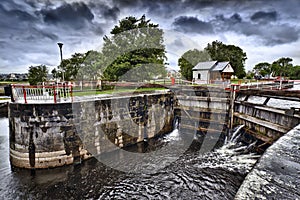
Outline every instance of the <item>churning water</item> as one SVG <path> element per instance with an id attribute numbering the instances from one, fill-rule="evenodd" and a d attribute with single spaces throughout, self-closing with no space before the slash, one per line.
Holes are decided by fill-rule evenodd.
<path id="1" fill-rule="evenodd" d="M 84 162 L 80 165 L 69 166 L 46 170 L 37 170 L 35 175 L 31 175 L 30 171 L 26 170 L 11 170 L 9 162 L 8 141 L 8 119 L 3 117 L 0 121 L 0 156 L 1 160 L 0 167 L 0 199 L 82 199 L 86 198 L 99 199 L 233 199 L 248 172 L 249 172 L 256 162 L 259 156 L 252 151 L 253 144 L 247 146 L 238 141 L 241 133 L 241 127 L 227 137 L 223 146 L 210 152 L 204 153 L 200 153 L 199 148 L 201 145 L 200 139 L 195 138 L 189 149 L 179 158 L 176 161 L 152 174 L 127 173 L 118 171 L 106 166 L 100 162 L 93 158 Z M 168 145 L 173 142 L 180 140 L 180 131 L 176 128 L 173 132 L 162 138 L 157 139 L 154 143 L 157 148 L 162 145 Z M 174 156 L 172 152 L 166 151 L 160 160 L 168 159 Z M 148 144 L 144 144 L 145 149 L 150 148 Z"/>

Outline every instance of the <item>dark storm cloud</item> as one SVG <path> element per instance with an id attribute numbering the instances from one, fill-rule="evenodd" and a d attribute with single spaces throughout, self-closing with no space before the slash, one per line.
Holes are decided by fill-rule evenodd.
<path id="1" fill-rule="evenodd" d="M 264 22 L 276 21 L 277 19 L 277 17 L 278 15 L 276 11 L 269 12 L 259 11 L 255 13 L 251 16 L 251 20 L 255 22 L 261 22 L 266 23 Z"/>
<path id="2" fill-rule="evenodd" d="M 257 13 L 253 14 L 250 21 L 244 20 L 242 18 L 239 14 L 236 13 L 231 16 L 226 18 L 222 15 L 216 16 L 216 18 L 209 23 L 214 24 L 215 31 L 231 31 L 242 34 L 248 36 L 253 36 L 258 37 L 258 39 L 262 41 L 265 45 L 273 46 L 279 44 L 284 44 L 294 42 L 299 39 L 299 33 L 298 35 L 299 30 L 293 26 L 285 23 L 283 24 L 280 23 L 272 24 L 265 23 L 261 25 L 255 23 L 258 19 L 259 21 L 264 20 L 268 18 L 275 19 L 275 15 L 277 16 L 277 14 L 269 14 L 256 12 Z M 253 23 L 253 15 L 256 20 Z"/>
<path id="3" fill-rule="evenodd" d="M 180 16 L 174 20 L 173 24 L 178 31 L 193 33 L 206 34 L 212 34 L 213 32 L 213 28 L 211 24 L 200 20 L 196 17 Z"/>
<path id="4" fill-rule="evenodd" d="M 114 5 L 121 9 L 122 8 L 137 9 L 145 13 L 151 14 L 155 16 L 158 16 L 162 18 L 168 18 L 173 17 L 177 14 L 184 10 L 183 8 L 184 8 L 183 4 L 181 0 L 163 0 L 165 1 L 159 0 L 152 0 L 148 1 L 142 0 L 114 0 L 112 1 Z"/>
<path id="5" fill-rule="evenodd" d="M 80 29 L 86 27 L 89 22 L 90 24 L 94 17 L 94 16 L 91 11 L 84 2 L 76 2 L 75 3 L 69 4 L 65 3 L 62 5 L 56 8 L 52 9 L 44 9 L 40 12 L 43 16 L 44 21 L 49 24 L 59 25 L 63 25 L 65 27 L 70 27 L 76 29 Z"/>
<path id="6" fill-rule="evenodd" d="M 41 3 L 44 5 L 42 6 L 48 7 L 53 6 L 55 5 L 53 1 L 51 0 L 24 0 L 24 4 L 25 3 L 32 7 L 33 8 L 38 9 Z"/>
<path id="7" fill-rule="evenodd" d="M 18 29 L 23 28 L 19 26 L 22 25 L 26 25 L 36 21 L 36 17 L 32 15 L 25 11 L 16 9 L 9 10 L 3 7 L 5 6 L 1 5 L 0 6 L 0 20 L 1 28 L 8 28 L 12 27 Z"/>
<path id="8" fill-rule="evenodd" d="M 74 52 L 84 49 L 87 45 L 93 46 L 86 41 L 98 41 L 93 38 L 100 38 L 97 45 L 101 45 L 101 38 L 104 34 L 108 34 L 112 27 L 117 24 L 121 17 L 125 17 L 130 15 L 138 17 L 144 14 L 155 23 L 159 23 L 161 28 L 168 29 L 173 28 L 184 33 L 189 37 L 191 32 L 194 35 L 217 35 L 225 38 L 233 35 L 250 37 L 256 41 L 258 45 L 274 46 L 278 44 L 288 44 L 299 40 L 299 20 L 298 10 L 300 6 L 300 1 L 296 0 L 290 0 L 287 2 L 279 0 L 275 0 L 271 3 L 261 0 L 163 0 L 114 0 L 110 1 L 104 0 L 3 0 L 0 5 L 0 50 L 0 61 L 4 63 L 8 62 L 29 64 L 35 54 L 34 60 L 54 60 L 46 56 L 53 54 L 57 54 L 57 44 L 58 40 L 64 42 L 64 48 L 70 47 L 69 52 Z M 36 55 L 41 53 L 46 54 L 45 59 L 41 59 Z M 173 45 L 181 47 L 180 41 L 174 41 Z M 0 63 L 0 67 L 4 65 Z"/>
<path id="9" fill-rule="evenodd" d="M 110 6 L 100 2 L 96 0 L 89 2 L 88 5 L 94 12 L 96 15 L 100 15 L 97 17 L 101 17 L 105 19 L 110 19 L 117 20 L 120 13 L 120 9 L 116 6 Z"/>

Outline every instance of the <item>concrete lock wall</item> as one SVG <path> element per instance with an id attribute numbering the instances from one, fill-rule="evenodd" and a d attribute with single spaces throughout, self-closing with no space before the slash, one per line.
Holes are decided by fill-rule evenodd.
<path id="1" fill-rule="evenodd" d="M 127 97 L 112 97 L 104 99 L 70 103 L 44 104 L 33 104 L 11 103 L 9 105 L 10 154 L 10 159 L 12 166 L 24 168 L 45 168 L 61 166 L 78 162 L 103 152 L 107 152 L 142 141 L 146 138 L 151 138 L 171 131 L 173 127 L 174 107 L 173 93 L 166 93 L 164 94 L 144 94 L 131 95 Z"/>
<path id="2" fill-rule="evenodd" d="M 244 124 L 247 132 L 266 143 L 271 144 L 290 130 L 296 126 L 300 123 L 300 116 L 299 111 L 292 108 L 280 108 L 280 105 L 275 104 L 267 105 L 267 103 L 270 99 L 274 100 L 278 99 L 286 101 L 292 100 L 297 102 L 297 92 L 289 91 L 270 91 L 248 90 L 243 91 L 239 91 L 238 96 L 235 100 L 234 105 L 234 109 L 233 114 L 234 124 Z M 250 97 L 257 100 L 255 102 L 248 101 Z"/>

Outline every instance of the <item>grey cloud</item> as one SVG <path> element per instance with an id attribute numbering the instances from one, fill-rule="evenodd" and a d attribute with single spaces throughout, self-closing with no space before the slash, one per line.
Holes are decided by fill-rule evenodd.
<path id="1" fill-rule="evenodd" d="M 261 11 L 259 11 L 255 13 L 251 16 L 251 20 L 255 22 L 260 22 L 264 23 L 272 21 L 276 21 L 278 16 L 277 12 L 275 11 L 267 12 Z"/>
<path id="2" fill-rule="evenodd" d="M 299 36 L 297 28 L 294 27 L 288 24 L 269 24 L 257 25 L 255 22 L 243 20 L 239 14 L 235 14 L 227 18 L 222 15 L 219 15 L 213 20 L 211 22 L 216 31 L 232 31 L 248 36 L 253 36 L 257 37 L 262 40 L 265 45 L 272 46 L 279 44 L 284 44 L 294 42 L 298 40 Z M 260 15 L 256 15 L 257 21 L 258 18 L 262 19 L 264 15 L 258 14 Z M 266 19 L 267 17 L 263 18 Z"/>
<path id="3" fill-rule="evenodd" d="M 23 27 L 33 23 L 38 19 L 34 16 L 25 11 L 15 9 L 9 10 L 0 5 L 0 22 L 1 28 L 7 28 L 22 29 Z"/>
<path id="4" fill-rule="evenodd" d="M 90 24 L 94 17 L 93 13 L 91 11 L 85 3 L 81 2 L 74 2 L 76 3 L 69 4 L 65 3 L 59 7 L 58 7 L 54 9 L 44 9 L 40 11 L 43 16 L 44 21 L 49 24 L 59 25 L 63 25 L 65 27 L 70 27 L 74 29 L 80 29 L 86 27 L 89 22 Z"/>
<path id="5" fill-rule="evenodd" d="M 57 39 L 57 36 L 48 31 L 46 31 L 36 25 L 41 22 L 36 15 L 28 12 L 24 9 L 25 10 L 19 10 L 15 9 L 9 10 L 5 9 L 4 7 L 0 5 L 0 25 L 2 29 L 0 29 L 0 34 L 1 32 L 2 37 L 7 38 L 8 36 L 10 40 L 20 41 L 27 42 L 35 40 L 42 40 L 46 39 L 55 40 Z M 15 7 L 13 3 L 11 7 Z"/>
<path id="6" fill-rule="evenodd" d="M 175 41 L 171 44 L 177 47 L 181 47 L 184 46 L 183 41 L 182 43 L 182 39 L 176 38 L 178 39 L 174 40 Z"/>
<path id="7" fill-rule="evenodd" d="M 265 39 L 267 43 L 267 45 L 274 46 L 272 45 L 291 43 L 297 41 L 299 38 L 299 30 L 295 29 L 295 28 L 290 26 L 286 24 L 282 24 L 277 26 L 272 26 L 264 30 L 269 33 L 265 34 L 264 35 Z"/>
<path id="8" fill-rule="evenodd" d="M 24 38 L 27 42 L 41 40 L 42 38 L 45 39 L 49 39 L 53 41 L 54 41 L 58 40 L 58 36 L 56 34 L 49 32 L 45 30 L 38 29 L 34 27 L 30 30 L 30 33 Z"/>
<path id="9" fill-rule="evenodd" d="M 115 20 L 117 19 L 120 12 L 119 8 L 115 7 L 111 7 L 113 8 L 109 8 L 103 12 L 104 17 L 111 18 Z"/>
<path id="10" fill-rule="evenodd" d="M 234 24 L 242 22 L 242 20 L 241 16 L 237 13 L 234 14 L 229 18 L 230 22 Z"/>
<path id="11" fill-rule="evenodd" d="M 120 13 L 120 9 L 115 5 L 116 6 L 111 6 L 104 3 L 105 2 L 100 2 L 95 0 L 90 2 L 89 1 L 88 5 L 95 13 L 95 14 L 99 15 L 105 19 L 109 18 L 110 19 L 117 20 Z"/>
<path id="12" fill-rule="evenodd" d="M 46 7 L 54 6 L 54 1 L 52 0 L 24 0 L 24 2 L 33 8 L 37 9 L 39 8 L 41 4 Z"/>
<path id="13" fill-rule="evenodd" d="M 211 24 L 200 20 L 196 17 L 180 16 L 174 20 L 173 24 L 178 31 L 191 33 L 208 34 L 212 34 L 213 32 L 213 28 Z"/>
<path id="14" fill-rule="evenodd" d="M 179 13 L 180 11 L 184 11 L 185 10 L 183 4 L 181 0 L 163 0 L 165 1 L 157 0 L 144 1 L 142 0 L 112 0 L 113 4 L 120 8 L 128 8 L 133 9 L 137 8 L 147 14 L 150 14 L 164 18 L 168 18 L 173 17 Z"/>

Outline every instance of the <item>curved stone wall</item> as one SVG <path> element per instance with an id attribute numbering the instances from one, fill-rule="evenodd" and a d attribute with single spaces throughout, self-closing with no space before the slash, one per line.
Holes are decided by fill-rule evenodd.
<path id="1" fill-rule="evenodd" d="M 79 162 L 94 155 L 115 150 L 142 141 L 146 138 L 152 138 L 158 135 L 171 131 L 174 114 L 173 100 L 174 96 L 172 93 L 162 93 L 160 94 L 136 94 L 128 96 L 104 98 L 71 103 L 43 104 L 32 104 L 10 103 L 9 108 L 10 144 L 10 161 L 13 166 L 24 168 L 43 168 L 56 167 Z"/>

